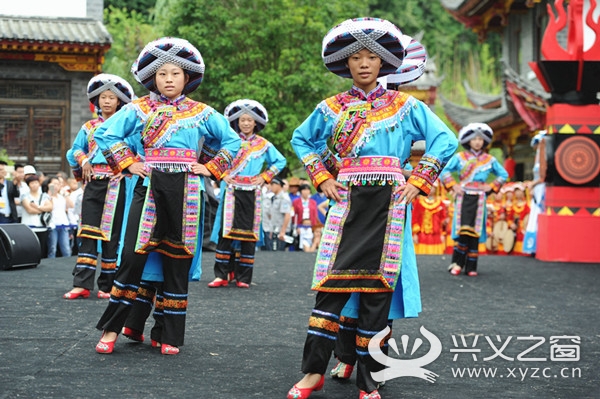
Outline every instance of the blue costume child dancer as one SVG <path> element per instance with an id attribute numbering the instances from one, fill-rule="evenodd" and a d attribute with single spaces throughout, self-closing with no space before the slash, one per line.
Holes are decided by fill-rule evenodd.
<path id="1" fill-rule="evenodd" d="M 280 173 L 286 165 L 286 160 L 273 144 L 258 134 L 268 122 L 267 110 L 257 101 L 246 99 L 240 99 L 227 106 L 224 113 L 242 140 L 240 150 L 232 163 L 232 167 L 223 174 L 220 193 L 221 198 L 211 238 L 217 244 L 214 269 L 215 279 L 208 285 L 211 289 L 228 285 L 228 278 L 231 272 L 238 288 L 249 288 L 251 283 L 256 247 L 260 237 L 262 185 L 266 183 L 270 183 L 274 176 Z M 235 262 L 234 240 L 239 241 L 241 249 L 239 261 Z"/>
<path id="2" fill-rule="evenodd" d="M 116 339 L 126 320 L 136 296 L 148 254 L 153 251 L 161 253 L 164 273 L 163 293 L 164 321 L 161 336 L 163 354 L 177 354 L 184 341 L 185 323 L 187 309 L 189 272 L 196 252 L 201 250 L 197 240 L 203 205 L 204 175 L 220 179 L 224 171 L 230 168 L 241 141 L 225 117 L 207 105 L 185 97 L 200 85 L 204 72 L 204 63 L 198 50 L 186 40 L 168 37 L 148 43 L 131 68 L 137 80 L 159 97 L 146 96 L 133 101 L 101 127 L 97 134 L 97 142 L 115 172 L 126 171 L 140 177 L 135 187 L 125 234 L 121 262 L 115 278 L 108 306 L 96 327 L 104 332 L 96 348 L 98 353 L 112 353 Z M 127 143 L 129 137 L 143 144 L 142 150 L 136 155 Z M 143 158 L 144 162 L 137 161 L 137 155 Z"/>
<path id="3" fill-rule="evenodd" d="M 508 173 L 494 157 L 483 150 L 491 143 L 494 131 L 485 123 L 472 123 L 460 129 L 459 140 L 465 150 L 454 155 L 443 170 L 440 179 L 447 189 L 452 191 L 455 195 L 455 208 L 452 225 L 452 238 L 456 241 L 449 270 L 451 274 L 458 275 L 463 271 L 469 276 L 477 276 L 477 267 L 479 251 L 479 243 L 486 243 L 486 223 L 487 217 L 486 196 L 490 191 L 498 192 L 508 177 Z M 457 172 L 459 176 L 459 183 L 455 181 L 450 173 Z M 492 174 L 496 176 L 494 181 L 488 184 L 487 179 Z"/>
<path id="4" fill-rule="evenodd" d="M 87 122 L 83 125 L 66 156 L 76 179 L 84 182 L 85 188 L 82 201 L 80 226 L 77 234 L 80 242 L 76 264 L 73 273 L 73 289 L 62 296 L 66 299 L 87 298 L 94 287 L 94 281 L 98 260 L 98 241 L 100 241 L 102 250 L 101 271 L 97 281 L 98 287 L 98 298 L 108 299 L 115 275 L 125 196 L 125 182 L 120 175 L 115 176 L 98 146 L 95 137 L 98 127 L 110 118 L 125 105 L 131 102 L 134 97 L 133 89 L 127 81 L 115 75 L 101 74 L 94 77 L 89 81 L 87 90 L 90 103 L 97 109 L 98 117 Z"/>

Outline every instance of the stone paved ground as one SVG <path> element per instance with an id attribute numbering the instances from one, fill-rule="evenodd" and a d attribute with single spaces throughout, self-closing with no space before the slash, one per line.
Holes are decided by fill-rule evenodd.
<path id="1" fill-rule="evenodd" d="M 44 259 L 37 268 L 0 271 L 0 398 L 213 398 L 217 399 L 284 398 L 288 389 L 301 377 L 299 369 L 307 322 L 315 294 L 309 290 L 314 254 L 257 252 L 254 283 L 250 291 L 234 288 L 209 289 L 205 284 L 212 279 L 212 253 L 206 252 L 202 282 L 191 284 L 185 345 L 179 356 L 163 356 L 147 343 L 137 345 L 121 336 L 112 355 L 97 355 L 93 349 L 101 333 L 93 328 L 107 302 L 97 299 L 66 301 L 60 296 L 70 288 L 74 258 Z M 419 318 L 395 322 L 393 335 L 400 353 L 395 358 L 418 358 L 429 349 L 429 342 L 419 331 L 422 326 L 439 338 L 443 349 L 438 358 L 424 367 L 438 375 L 434 384 L 413 376 L 390 380 L 380 392 L 386 398 L 600 398 L 600 289 L 600 264 L 543 263 L 528 257 L 481 257 L 479 278 L 453 277 L 446 270 L 449 259 L 439 256 L 419 256 L 419 263 L 424 311 Z M 359 397 L 353 381 L 345 383 L 327 380 L 324 390 L 313 394 L 311 398 L 347 399 Z M 465 335 L 466 347 L 479 350 L 474 361 L 470 353 L 459 353 L 455 362 L 453 349 L 464 349 L 460 336 Z M 561 354 L 579 356 L 579 361 L 556 360 Z M 424 340 L 423 344 L 411 357 L 410 352 L 416 339 Z M 561 337 L 551 344 L 551 337 L 579 336 L 580 344 Z M 408 335 L 407 354 L 403 352 L 402 335 Z M 482 374 L 459 377 L 458 372 Z"/>

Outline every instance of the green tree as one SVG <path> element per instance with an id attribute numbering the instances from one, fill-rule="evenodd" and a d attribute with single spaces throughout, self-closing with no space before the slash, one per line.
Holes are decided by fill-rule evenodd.
<path id="1" fill-rule="evenodd" d="M 114 8 L 125 9 L 129 11 L 135 11 L 140 14 L 147 18 L 149 18 L 155 6 L 156 0 L 105 0 L 104 6 L 107 8 L 113 7 Z"/>
<path id="2" fill-rule="evenodd" d="M 138 96 L 147 95 L 147 90 L 135 80 L 130 71 L 133 62 L 146 44 L 151 41 L 161 36 L 157 26 L 150 24 L 147 18 L 138 12 L 110 6 L 104 10 L 104 22 L 113 39 L 110 51 L 106 55 L 105 62 L 103 66 L 104 72 L 114 74 L 123 78 L 129 82 Z"/>

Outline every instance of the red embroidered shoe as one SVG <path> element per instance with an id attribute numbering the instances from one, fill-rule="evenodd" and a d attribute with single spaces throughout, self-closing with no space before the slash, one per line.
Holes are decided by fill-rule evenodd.
<path id="1" fill-rule="evenodd" d="M 100 299 L 109 299 L 111 294 L 103 291 L 98 291 L 97 296 Z"/>
<path id="2" fill-rule="evenodd" d="M 305 399 L 309 397 L 313 391 L 319 391 L 323 389 L 324 383 L 324 375 L 322 375 L 319 381 L 313 387 L 305 388 L 299 388 L 295 385 L 290 389 L 287 395 L 287 399 Z"/>
<path id="3" fill-rule="evenodd" d="M 103 334 L 100 340 L 96 346 L 96 352 L 98 353 L 105 354 L 109 354 L 113 352 L 114 346 L 116 341 L 118 337 L 113 341 L 110 342 L 102 341 L 102 339 L 106 333 L 104 331 Z"/>
<path id="4" fill-rule="evenodd" d="M 122 334 L 126 337 L 134 341 L 140 342 L 144 342 L 144 336 L 142 332 L 132 329 L 128 327 L 124 327 L 122 331 Z"/>
<path id="5" fill-rule="evenodd" d="M 226 280 L 216 280 L 216 279 L 210 283 L 208 283 L 208 287 L 211 288 L 215 288 L 227 286 L 229 282 Z"/>
<path id="6" fill-rule="evenodd" d="M 77 292 L 71 292 L 73 291 L 68 292 L 63 295 L 63 298 L 71 300 L 79 298 L 88 298 L 90 295 L 90 290 L 86 289 L 81 290 L 83 291 Z"/>
<path id="7" fill-rule="evenodd" d="M 239 282 L 239 280 L 236 284 L 238 288 L 250 288 L 250 285 L 246 283 L 242 282 Z"/>
<path id="8" fill-rule="evenodd" d="M 469 276 L 474 277 L 478 275 L 479 274 L 475 271 L 470 271 L 466 274 Z"/>
<path id="9" fill-rule="evenodd" d="M 381 397 L 377 390 L 373 391 L 370 393 L 360 390 L 359 397 L 359 399 L 381 399 Z"/>
<path id="10" fill-rule="evenodd" d="M 177 347 L 166 344 L 163 344 L 161 347 L 161 353 L 164 355 L 177 355 L 179 352 L 179 348 Z"/>
<path id="11" fill-rule="evenodd" d="M 348 379 L 351 377 L 354 367 L 354 366 L 342 362 L 338 362 L 338 364 L 331 370 L 330 375 L 332 378 L 337 379 Z"/>
<path id="12" fill-rule="evenodd" d="M 461 274 L 462 269 L 463 268 L 455 263 L 454 263 L 450 265 L 449 270 L 450 273 L 456 276 Z"/>

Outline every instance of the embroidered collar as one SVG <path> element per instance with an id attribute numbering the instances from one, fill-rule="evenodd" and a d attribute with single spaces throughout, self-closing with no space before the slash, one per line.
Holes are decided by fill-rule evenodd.
<path id="1" fill-rule="evenodd" d="M 378 85 L 371 91 L 367 94 L 361 89 L 353 85 L 351 89 L 349 90 L 349 94 L 360 99 L 364 101 L 371 102 L 385 94 L 386 90 L 382 85 L 378 83 Z"/>
<path id="2" fill-rule="evenodd" d="M 172 105 L 176 107 L 177 107 L 185 100 L 186 96 L 183 94 L 176 98 L 172 100 L 161 94 L 159 98 L 159 101 L 167 105 Z"/>
<path id="3" fill-rule="evenodd" d="M 256 136 L 256 134 L 254 132 L 247 136 L 241 132 L 238 133 L 240 137 L 243 141 L 249 141 L 253 140 Z"/>
<path id="4" fill-rule="evenodd" d="M 471 154 L 475 156 L 477 158 L 478 158 L 483 154 L 483 150 L 477 151 L 476 151 L 472 149 L 470 149 Z"/>

